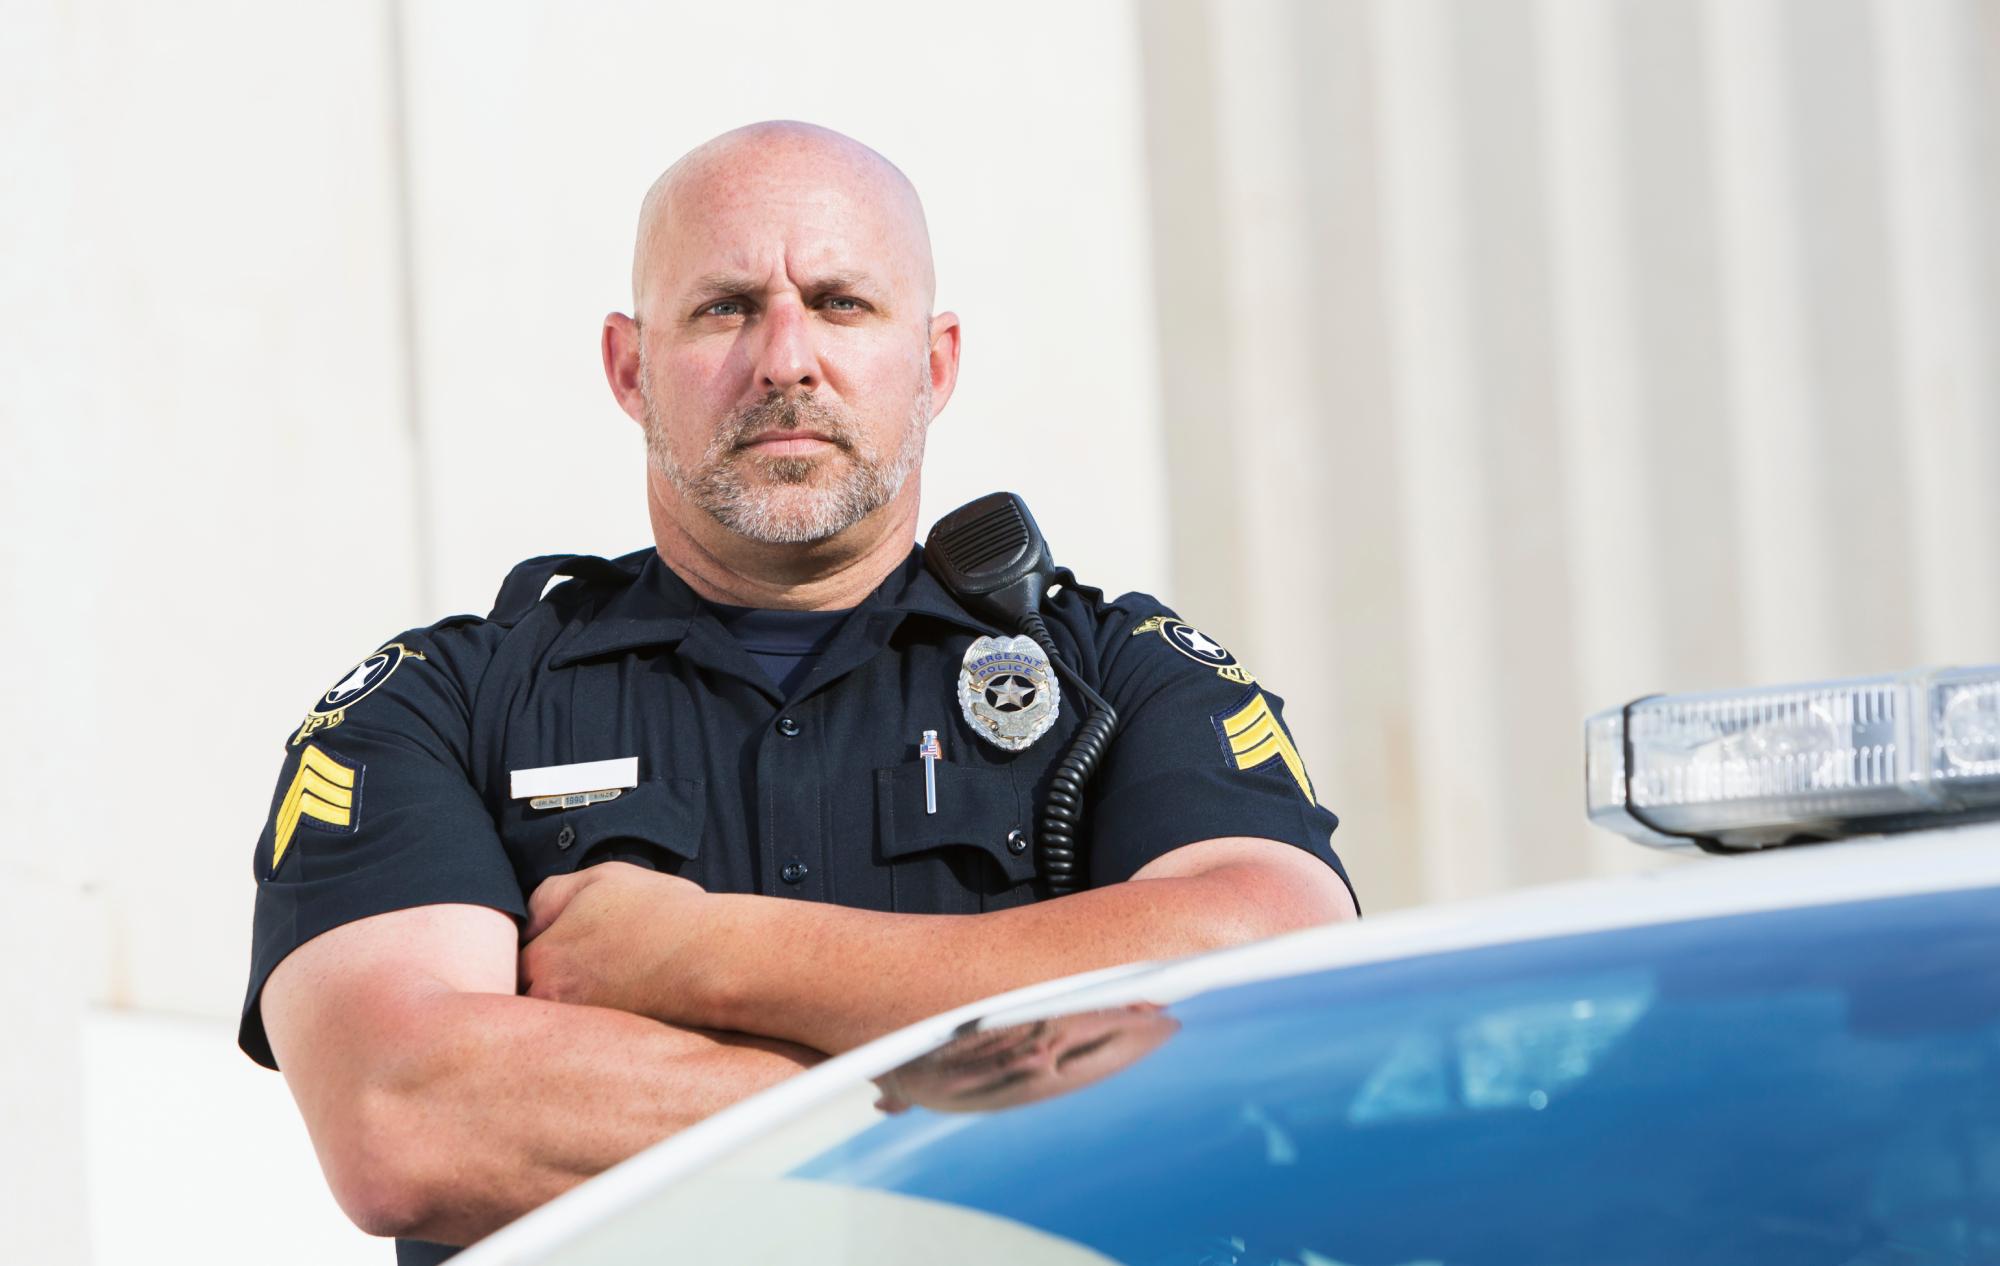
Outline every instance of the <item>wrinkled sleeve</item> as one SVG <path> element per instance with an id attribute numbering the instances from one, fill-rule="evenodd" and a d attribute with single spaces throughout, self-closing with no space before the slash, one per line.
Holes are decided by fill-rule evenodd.
<path id="1" fill-rule="evenodd" d="M 381 913 L 429 904 L 463 903 L 487 906 L 520 918 L 526 914 L 521 890 L 488 811 L 468 775 L 472 694 L 501 630 L 477 621 L 406 633 L 362 661 L 315 703 L 299 728 L 289 733 L 267 820 L 253 853 L 257 887 L 250 972 L 239 1032 L 239 1046 L 257 1062 L 276 1068 L 260 1012 L 261 991 L 272 970 L 295 948 L 335 927 Z"/>
<path id="2" fill-rule="evenodd" d="M 1089 870 L 1093 886 L 1123 881 L 1154 859 L 1186 844 L 1222 837 L 1263 837 L 1289 843 L 1322 860 L 1353 888 L 1330 841 L 1339 819 L 1323 805 L 1284 719 L 1283 701 L 1215 639 L 1146 595 L 1128 595 L 1107 609 L 1098 642 L 1105 693 L 1119 713 L 1119 729 L 1092 785 Z"/>

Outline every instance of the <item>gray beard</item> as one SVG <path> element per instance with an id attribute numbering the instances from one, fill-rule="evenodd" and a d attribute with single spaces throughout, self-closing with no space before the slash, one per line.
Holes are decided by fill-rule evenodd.
<path id="1" fill-rule="evenodd" d="M 848 410 L 807 393 L 788 397 L 775 392 L 730 416 L 717 431 L 699 461 L 690 470 L 675 460 L 642 363 L 641 379 L 649 461 L 680 495 L 728 530 L 747 539 L 765 544 L 804 544 L 834 537 L 895 498 L 922 459 L 932 396 L 928 376 L 923 376 L 895 452 L 886 458 L 862 442 Z M 758 457 L 743 447 L 745 441 L 771 433 L 807 428 L 831 439 L 835 453 L 809 457 Z"/>

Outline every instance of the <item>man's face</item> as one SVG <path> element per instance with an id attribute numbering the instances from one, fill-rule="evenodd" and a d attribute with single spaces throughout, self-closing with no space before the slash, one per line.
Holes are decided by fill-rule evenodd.
<path id="1" fill-rule="evenodd" d="M 703 165 L 676 187 L 647 257 L 640 307 L 640 383 L 651 464 L 685 502 L 741 536 L 768 543 L 810 542 L 836 535 L 901 495 L 921 460 L 932 405 L 927 271 L 907 218 L 877 186 L 872 173 L 827 155 L 781 148 L 731 155 Z"/>

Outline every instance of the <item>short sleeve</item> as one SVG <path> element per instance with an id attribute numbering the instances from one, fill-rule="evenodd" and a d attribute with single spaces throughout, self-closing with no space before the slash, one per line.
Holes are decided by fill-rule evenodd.
<path id="1" fill-rule="evenodd" d="M 295 948 L 335 927 L 380 913 L 429 904 L 463 903 L 487 906 L 520 918 L 526 914 L 520 887 L 483 799 L 468 776 L 472 695 L 502 628 L 471 621 L 409 633 L 377 650 L 340 677 L 289 735 L 270 810 L 253 856 L 257 886 L 250 972 L 238 1043 L 255 1061 L 276 1068 L 262 1021 L 259 996 L 270 973 Z"/>
<path id="2" fill-rule="evenodd" d="M 1119 728 L 1091 788 L 1089 867 L 1093 886 L 1127 880 L 1148 862 L 1183 845 L 1221 837 L 1262 837 L 1293 844 L 1325 862 L 1353 889 L 1331 842 L 1338 818 L 1319 803 L 1317 790 L 1285 722 L 1283 701 L 1217 640 L 1146 595 L 1127 595 L 1103 611 L 1096 642 L 1105 694 L 1119 713 Z"/>

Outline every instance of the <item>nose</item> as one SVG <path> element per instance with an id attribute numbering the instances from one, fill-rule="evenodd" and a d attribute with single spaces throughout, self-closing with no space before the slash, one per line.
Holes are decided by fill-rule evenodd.
<path id="1" fill-rule="evenodd" d="M 756 373 L 761 387 L 767 393 L 774 391 L 784 394 L 813 391 L 820 385 L 822 378 L 810 315 L 796 299 L 787 298 L 771 304 L 763 324 L 764 340 L 759 352 Z"/>
<path id="2" fill-rule="evenodd" d="M 1014 1067 L 1049 1073 L 1054 1071 L 1058 1055 L 1068 1047 L 1059 1029 L 1052 1025 L 1048 1030 L 1037 1035 L 1032 1042 L 1015 1063 Z"/>

